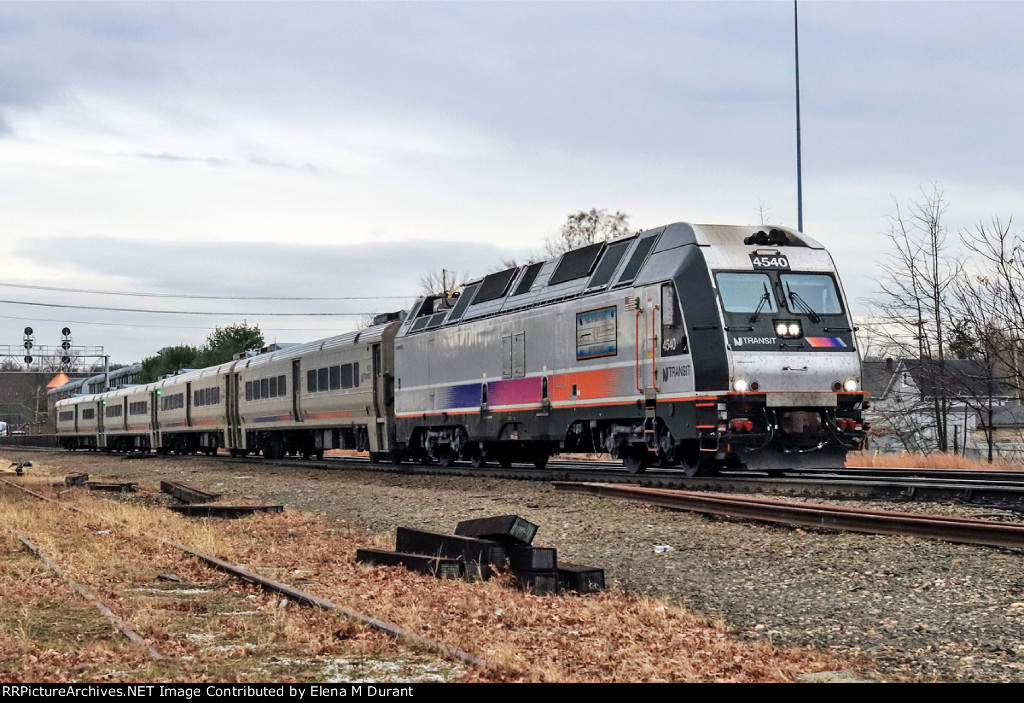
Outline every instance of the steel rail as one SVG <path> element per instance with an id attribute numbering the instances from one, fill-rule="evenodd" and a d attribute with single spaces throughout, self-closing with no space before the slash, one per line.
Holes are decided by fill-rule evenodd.
<path id="1" fill-rule="evenodd" d="M 396 625 L 377 619 L 304 592 L 256 573 L 209 555 L 203 554 L 184 545 L 145 533 L 140 533 L 152 539 L 191 555 L 207 564 L 231 574 L 239 578 L 256 584 L 267 590 L 281 593 L 303 604 L 327 610 L 335 610 L 347 617 L 396 638 L 400 638 L 429 650 L 441 653 L 471 665 L 486 668 L 490 666 L 489 662 L 464 651 L 404 630 Z M 63 504 L 11 482 L 0 479 L 3 482 L 47 502 L 52 502 L 77 512 L 84 512 L 79 508 Z"/>
<path id="2" fill-rule="evenodd" d="M 268 578 L 244 568 L 202 553 L 175 542 L 164 540 L 164 544 L 180 550 L 211 566 L 258 585 L 266 590 L 277 592 L 306 605 L 328 610 L 335 610 L 347 617 L 396 638 L 403 639 L 428 649 L 462 661 L 473 666 L 488 667 L 488 662 L 467 652 L 409 632 L 393 624 L 366 615 Z"/>
<path id="3" fill-rule="evenodd" d="M 134 643 L 145 647 L 150 657 L 157 660 L 163 660 L 164 656 L 135 631 L 121 618 L 102 602 L 89 590 L 63 572 L 60 566 L 48 556 L 36 545 L 29 539 L 21 535 L 17 535 L 13 527 L 5 524 L 5 529 L 13 535 L 54 573 L 59 577 L 73 590 L 99 610 L 99 612 L 107 618 L 117 630 Z"/>
<path id="4" fill-rule="evenodd" d="M 1018 549 L 1024 548 L 1024 524 L 877 510 L 852 508 L 810 503 L 794 503 L 763 498 L 740 497 L 717 494 L 592 483 L 553 482 L 555 489 L 639 501 L 667 508 L 793 525 L 868 533 L 921 537 L 959 543 Z"/>

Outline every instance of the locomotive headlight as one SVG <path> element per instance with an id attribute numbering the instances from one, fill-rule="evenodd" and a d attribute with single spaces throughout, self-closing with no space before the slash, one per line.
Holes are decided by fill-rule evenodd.
<path id="1" fill-rule="evenodd" d="M 775 331 L 778 337 L 787 338 L 798 338 L 802 336 L 802 329 L 799 321 L 791 320 L 777 320 L 775 323 Z"/>
<path id="2" fill-rule="evenodd" d="M 748 384 L 746 379 L 740 378 L 736 378 L 733 382 L 733 387 L 736 392 L 741 393 L 745 393 L 748 388 Z"/>
<path id="3" fill-rule="evenodd" d="M 856 378 L 850 378 L 845 381 L 844 388 L 845 392 L 855 392 L 858 388 L 858 382 Z"/>

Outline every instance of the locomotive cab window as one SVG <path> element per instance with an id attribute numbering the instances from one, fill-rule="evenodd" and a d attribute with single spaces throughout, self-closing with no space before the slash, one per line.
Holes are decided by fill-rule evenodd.
<path id="1" fill-rule="evenodd" d="M 796 273 L 784 273 L 779 276 L 783 289 L 783 293 L 790 311 L 797 314 L 806 313 L 809 309 L 818 314 L 843 314 L 843 309 L 836 285 L 832 277 L 826 274 Z"/>
<path id="2" fill-rule="evenodd" d="M 723 306 L 727 312 L 740 313 L 753 313 L 757 312 L 774 313 L 778 310 L 775 299 L 772 293 L 772 283 L 768 275 L 763 273 L 717 273 L 716 279 Z"/>

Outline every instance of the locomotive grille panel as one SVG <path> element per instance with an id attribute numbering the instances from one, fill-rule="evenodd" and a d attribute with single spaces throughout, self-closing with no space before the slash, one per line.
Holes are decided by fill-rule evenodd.
<path id="1" fill-rule="evenodd" d="M 576 250 L 566 252 L 548 282 L 549 286 L 581 278 L 590 274 L 597 259 L 605 245 L 602 243 L 598 243 Z"/>

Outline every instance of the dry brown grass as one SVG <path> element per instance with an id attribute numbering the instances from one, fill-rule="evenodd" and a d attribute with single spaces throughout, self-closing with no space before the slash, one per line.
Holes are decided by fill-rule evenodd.
<path id="1" fill-rule="evenodd" d="M 896 454 L 888 453 L 856 452 L 847 455 L 846 465 L 850 467 L 918 468 L 966 470 L 995 470 L 1018 471 L 1024 469 L 1021 463 L 997 457 L 991 464 L 984 460 L 974 459 L 955 454 L 937 452 L 928 455 L 906 452 Z"/>

